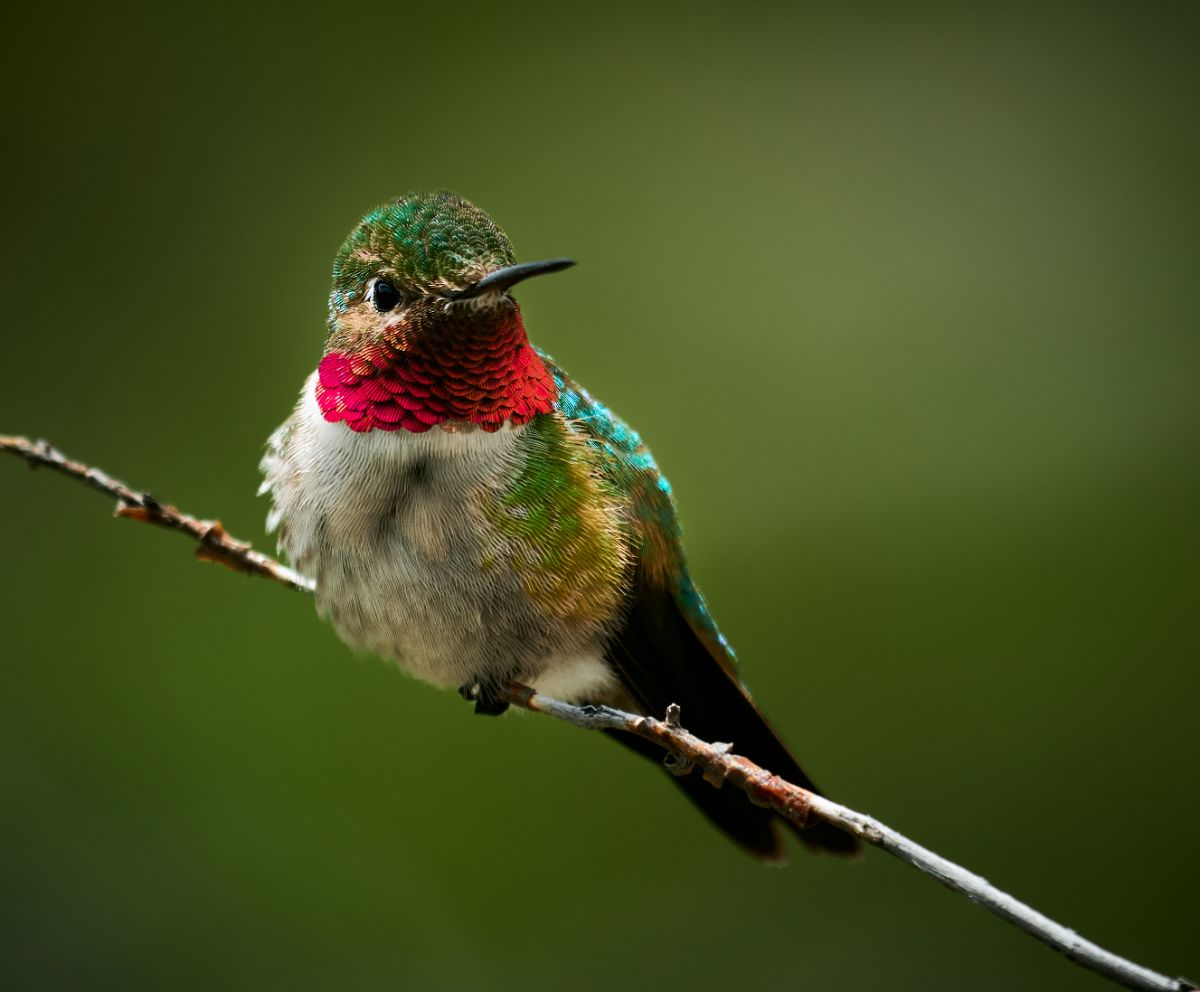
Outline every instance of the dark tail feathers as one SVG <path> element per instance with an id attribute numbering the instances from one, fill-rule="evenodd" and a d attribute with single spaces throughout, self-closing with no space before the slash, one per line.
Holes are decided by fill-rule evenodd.
<path id="1" fill-rule="evenodd" d="M 732 742 L 734 751 L 796 785 L 818 792 L 728 669 L 728 658 L 722 662 L 697 634 L 669 590 L 657 588 L 643 581 L 637 588 L 636 597 L 623 628 L 610 647 L 608 657 L 627 692 L 642 712 L 662 719 L 670 702 L 680 704 L 682 725 L 703 740 Z M 673 778 L 697 807 L 732 840 L 763 861 L 786 861 L 786 851 L 776 828 L 777 814 L 752 804 L 741 790 L 730 786 L 716 789 L 696 773 Z M 810 849 L 848 856 L 857 854 L 860 846 L 854 837 L 822 821 L 803 829 L 784 821 Z M 665 752 L 651 743 L 627 734 L 612 734 L 615 740 L 659 764 Z"/>

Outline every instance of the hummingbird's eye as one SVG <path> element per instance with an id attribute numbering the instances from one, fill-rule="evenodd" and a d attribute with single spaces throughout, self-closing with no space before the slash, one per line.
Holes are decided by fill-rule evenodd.
<path id="1" fill-rule="evenodd" d="M 400 292 L 392 282 L 380 279 L 375 282 L 371 291 L 371 300 L 376 310 L 380 313 L 385 313 L 391 311 L 401 302 L 402 296 Z"/>

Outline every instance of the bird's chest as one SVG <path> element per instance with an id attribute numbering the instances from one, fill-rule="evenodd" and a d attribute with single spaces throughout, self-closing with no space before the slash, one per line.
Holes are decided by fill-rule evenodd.
<path id="1" fill-rule="evenodd" d="M 398 584 L 419 586 L 427 596 L 436 591 L 438 580 L 457 571 L 478 571 L 480 549 L 486 542 L 479 508 L 490 490 L 502 485 L 503 459 L 487 454 L 465 454 L 428 441 L 424 435 L 414 439 L 402 437 L 388 447 L 367 443 L 347 457 L 339 450 L 319 447 L 310 453 L 298 453 L 297 460 L 311 466 L 298 484 L 305 492 L 300 502 L 313 510 L 306 520 L 310 532 L 297 542 L 297 551 L 311 561 L 330 596 L 353 585 L 367 591 L 383 583 L 392 589 Z"/>
<path id="2" fill-rule="evenodd" d="M 598 655 L 619 616 L 629 555 L 622 527 L 624 509 L 610 494 L 588 488 L 600 484 L 586 462 L 586 449 L 570 439 L 564 420 L 539 418 L 524 427 L 506 426 L 499 431 L 353 432 L 344 425 L 325 422 L 308 388 L 294 415 L 272 438 L 262 465 L 274 504 L 268 522 L 294 565 L 315 579 L 317 604 L 347 643 L 391 659 L 420 679 L 450 687 L 482 679 L 535 681 L 543 674 Z"/>
<path id="3" fill-rule="evenodd" d="M 342 445 L 295 452 L 295 460 L 306 466 L 299 477 L 290 515 L 285 509 L 283 543 L 300 568 L 316 577 L 318 606 L 348 643 L 395 659 L 417 676 L 442 684 L 460 684 L 490 666 L 488 641 L 505 642 L 507 633 L 537 625 L 537 618 L 521 586 L 500 570 L 487 571 L 489 529 L 481 508 L 502 483 L 510 462 L 517 457 L 514 437 L 457 438 L 438 430 L 425 435 L 353 437 L 349 455 Z"/>

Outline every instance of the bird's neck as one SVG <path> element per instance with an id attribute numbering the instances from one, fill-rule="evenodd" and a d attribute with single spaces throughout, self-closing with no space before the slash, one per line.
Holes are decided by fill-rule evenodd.
<path id="1" fill-rule="evenodd" d="M 556 385 L 541 358 L 529 342 L 519 312 L 514 306 L 486 322 L 478 314 L 448 321 L 431 333 L 413 334 L 401 324 L 384 332 L 379 338 L 351 350 L 329 350 L 319 364 L 315 397 L 326 421 L 343 423 L 356 432 L 405 430 L 419 434 L 437 426 L 474 425 L 486 431 L 496 431 L 507 422 L 518 425 L 552 409 L 557 397 Z"/>

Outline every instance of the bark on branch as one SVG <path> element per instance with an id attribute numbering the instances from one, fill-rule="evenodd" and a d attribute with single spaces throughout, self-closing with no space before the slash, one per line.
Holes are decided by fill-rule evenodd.
<path id="1" fill-rule="evenodd" d="M 148 492 L 139 492 L 102 471 L 68 458 L 44 440 L 33 441 L 25 437 L 0 435 L 0 449 L 23 457 L 32 468 L 46 467 L 64 474 L 114 498 L 117 502 L 113 515 L 141 521 L 184 533 L 196 541 L 195 555 L 203 560 L 219 563 L 233 570 L 269 578 L 291 588 L 312 593 L 316 584 L 287 566 L 253 549 L 249 543 L 237 540 L 227 533 L 218 520 L 201 520 L 160 502 Z"/>
<path id="2" fill-rule="evenodd" d="M 638 736 L 663 748 L 668 769 L 677 775 L 697 770 L 716 788 L 727 784 L 744 790 L 749 801 L 773 810 L 801 827 L 814 818 L 828 822 L 895 856 L 1035 937 L 1071 960 L 1127 988 L 1152 992 L 1197 992 L 1197 986 L 1182 978 L 1169 978 L 1108 951 L 990 884 L 987 880 L 925 848 L 877 820 L 786 781 L 732 751 L 730 744 L 703 741 L 684 730 L 680 708 L 671 705 L 663 720 L 636 715 L 607 707 L 577 706 L 541 695 L 529 687 L 509 684 L 502 695 L 513 705 L 560 719 L 583 729 L 620 731 Z M 189 515 L 94 468 L 68 458 L 47 443 L 22 437 L 0 435 L 0 449 L 24 458 L 31 467 L 49 467 L 116 499 L 116 515 L 183 532 L 196 542 L 195 556 L 245 573 L 270 578 L 290 588 L 312 593 L 316 583 L 225 532 L 219 521 L 207 521 Z"/>

